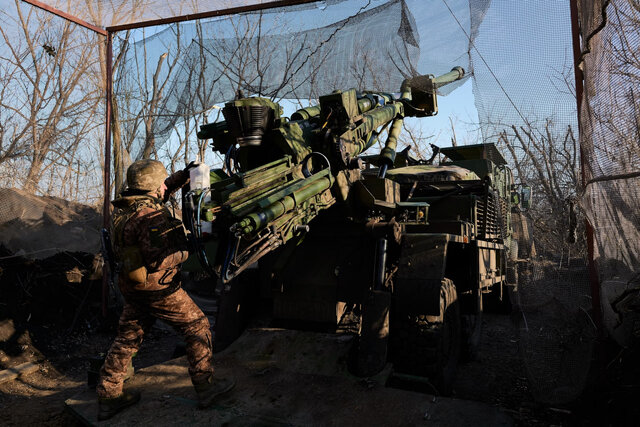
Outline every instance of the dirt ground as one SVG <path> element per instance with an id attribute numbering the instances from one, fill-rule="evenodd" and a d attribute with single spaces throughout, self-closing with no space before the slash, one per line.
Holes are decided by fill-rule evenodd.
<path id="1" fill-rule="evenodd" d="M 21 190 L 12 188 L 0 188 L 0 244 L 15 254 L 28 254 L 31 259 L 41 259 L 49 257 L 61 251 L 95 253 L 99 251 L 100 247 L 99 231 L 101 226 L 102 218 L 99 210 L 93 207 L 54 197 L 44 196 L 37 196 Z"/>
<path id="2" fill-rule="evenodd" d="M 4 203 L 0 205 L 0 371 L 29 361 L 38 365 L 38 370 L 0 385 L 0 425 L 73 426 L 78 422 L 64 407 L 65 400 L 86 389 L 90 360 L 106 352 L 115 334 L 117 319 L 114 312 L 104 320 L 101 315 L 101 259 L 93 255 L 98 249 L 99 215 L 95 209 L 54 198 L 30 198 L 16 190 L 0 189 L 0 196 Z M 637 398 L 640 392 L 640 348 L 620 348 L 605 344 L 595 353 L 591 379 L 582 396 L 564 405 L 540 404 L 540 388 L 534 389 L 530 381 L 532 360 L 523 358 L 523 349 L 532 348 L 532 342 L 522 343 L 517 316 L 502 314 L 484 314 L 482 337 L 477 359 L 460 364 L 454 390 L 454 398 L 485 403 L 499 408 L 521 426 L 576 425 L 634 425 L 640 414 Z M 181 355 L 178 336 L 160 323 L 150 331 L 134 361 L 136 369 L 152 366 Z M 551 352 L 563 345 L 577 351 L 585 346 L 563 341 L 551 347 Z M 558 318 L 566 317 L 565 311 L 545 305 Z M 542 317 L 542 323 L 531 330 L 542 332 L 548 317 Z M 207 307 L 204 313 L 213 317 L 216 307 Z M 567 364 L 562 353 L 557 352 L 563 367 Z M 529 325 L 534 325 L 536 317 L 529 313 Z M 553 358 L 539 360 L 542 365 Z"/>
<path id="3" fill-rule="evenodd" d="M 58 426 L 75 425 L 78 421 L 64 410 L 64 401 L 87 387 L 88 360 L 107 349 L 115 331 L 83 329 L 69 334 L 63 329 L 41 326 L 18 325 L 6 320 L 0 324 L 0 335 L 6 342 L 0 351 L 0 364 L 4 369 L 28 361 L 39 363 L 39 371 L 0 385 L 0 425 L 35 425 Z M 478 360 L 461 365 L 455 389 L 455 398 L 480 401 L 503 408 L 519 425 L 562 425 L 566 414 L 558 412 L 554 413 L 534 403 L 528 391 L 527 382 L 518 355 L 518 346 L 515 331 L 507 315 L 488 315 L 484 321 L 484 337 Z M 141 350 L 133 361 L 137 369 L 171 359 L 179 339 L 173 332 L 163 327 L 154 327 L 146 338 Z"/>
<path id="4" fill-rule="evenodd" d="M 78 421 L 64 410 L 64 401 L 87 387 L 89 359 L 97 356 L 107 350 L 115 334 L 115 329 L 77 331 L 69 334 L 66 330 L 53 327 L 38 326 L 25 329 L 25 325 L 14 325 L 12 321 L 3 321 L 0 325 L 0 335 L 4 340 L 0 352 L 0 368 L 12 367 L 28 361 L 37 363 L 39 367 L 38 371 L 0 385 L 0 425 L 20 425 L 63 426 L 76 425 Z M 172 358 L 178 339 L 173 332 L 164 328 L 154 327 L 145 338 L 145 344 L 135 358 L 135 368 L 141 368 L 153 365 Z M 4 341 L 7 334 L 12 338 Z"/>
<path id="5" fill-rule="evenodd" d="M 0 279 L 0 370 L 13 367 L 25 362 L 34 362 L 40 367 L 37 371 L 0 385 L 0 425 L 28 425 L 63 426 L 76 425 L 76 419 L 64 410 L 64 401 L 87 388 L 89 360 L 106 351 L 115 335 L 116 318 L 114 313 L 105 320 L 100 317 L 100 282 L 89 278 L 93 255 L 64 254 L 34 263 L 28 260 L 2 259 Z M 601 355 L 601 373 L 582 397 L 563 406 L 537 403 L 524 366 L 517 322 L 509 314 L 484 314 L 482 337 L 477 359 L 460 365 L 454 389 L 454 398 L 485 403 L 499 408 L 513 419 L 516 425 L 527 426 L 572 425 L 631 425 L 640 415 L 635 401 L 640 390 L 640 370 L 637 365 L 640 349 L 614 349 Z M 175 358 L 179 338 L 164 325 L 159 324 L 150 331 L 133 362 L 137 370 Z M 76 283 L 69 283 L 67 273 L 72 265 L 77 267 L 82 280 Z"/>

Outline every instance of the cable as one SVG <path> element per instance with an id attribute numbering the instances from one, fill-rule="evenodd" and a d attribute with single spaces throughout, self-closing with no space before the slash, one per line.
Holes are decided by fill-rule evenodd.
<path id="1" fill-rule="evenodd" d="M 186 215 L 183 215 L 183 221 L 187 218 L 186 225 L 192 235 L 190 242 L 201 266 L 212 277 L 216 277 L 215 271 L 209 262 L 207 257 L 205 248 L 203 244 L 201 244 L 201 228 L 200 217 L 201 205 L 204 198 L 209 189 L 205 189 L 201 194 L 197 206 L 197 211 L 193 212 L 196 208 L 193 204 L 193 197 L 195 194 L 195 190 L 192 190 L 185 194 L 185 198 L 189 201 L 183 205 L 183 211 L 186 211 Z"/>
<path id="2" fill-rule="evenodd" d="M 533 128 L 529 122 L 520 111 L 505 89 L 500 82 L 496 75 L 478 49 L 473 42 L 471 38 L 465 29 L 460 22 L 455 14 L 449 6 L 446 0 L 442 0 L 445 5 L 469 41 L 470 45 L 475 49 L 478 55 L 481 59 L 489 71 L 496 81 L 498 85 L 505 95 L 513 107 L 524 122 L 529 128 Z"/>
<path id="3" fill-rule="evenodd" d="M 232 277 L 229 277 L 229 267 L 231 263 L 231 260 L 235 257 L 239 243 L 240 237 L 234 236 L 233 238 L 231 232 L 229 235 L 229 240 L 226 254 L 225 259 L 221 273 L 221 277 L 224 283 L 228 282 L 235 276 L 234 272 Z"/>
<path id="4" fill-rule="evenodd" d="M 224 163 L 228 173 L 232 177 L 236 176 L 236 156 L 237 150 L 235 144 L 232 144 L 227 151 L 225 155 Z M 231 162 L 233 159 L 233 167 L 232 169 Z"/>
<path id="5" fill-rule="evenodd" d="M 321 47 L 326 43 L 327 43 L 336 35 L 338 31 L 342 30 L 349 22 L 353 18 L 358 16 L 366 9 L 371 5 L 371 0 L 368 0 L 366 5 L 362 6 L 355 14 L 350 16 L 343 21 L 341 26 L 337 27 L 329 36 L 326 40 L 321 41 L 316 47 L 304 60 L 282 85 L 282 88 L 289 83 L 292 78 L 296 75 L 309 60 L 312 56 L 316 54 Z"/>
<path id="6" fill-rule="evenodd" d="M 53 251 L 64 252 L 68 251 L 68 249 L 55 247 L 50 247 L 52 248 L 47 248 L 33 251 L 16 254 L 13 255 L 0 257 L 0 260 L 16 258 L 20 257 L 24 257 L 28 255 L 31 255 L 49 251 Z"/>

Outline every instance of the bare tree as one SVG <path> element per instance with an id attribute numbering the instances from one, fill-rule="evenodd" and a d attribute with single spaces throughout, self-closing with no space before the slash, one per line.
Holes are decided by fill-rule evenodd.
<path id="1" fill-rule="evenodd" d="M 86 84 L 85 75 L 96 63 L 95 44 L 90 40 L 89 33 L 67 22 L 31 8 L 24 10 L 21 2 L 15 1 L 15 17 L 11 17 L 14 33 L 6 26 L 0 27 L 0 35 L 5 45 L 3 56 L 5 79 L 0 100 L 1 114 L 14 116 L 10 123 L 10 140 L 4 157 L 28 156 L 28 163 L 22 185 L 28 192 L 43 191 L 39 186 L 41 179 L 48 170 L 61 166 L 67 168 L 78 152 L 77 147 L 99 124 L 93 118 L 98 108 L 99 92 L 96 87 Z M 57 176 L 52 172 L 50 176 Z"/>
<path id="2" fill-rule="evenodd" d="M 559 133 L 551 119 L 547 119 L 541 129 L 524 126 L 519 127 L 512 125 L 510 131 L 504 130 L 500 133 L 499 141 L 506 149 L 508 162 L 515 167 L 515 182 L 524 183 L 532 187 L 535 195 L 535 206 L 529 213 L 533 221 L 537 242 L 541 248 L 553 248 L 557 250 L 565 245 L 569 233 L 579 225 L 570 218 L 575 212 L 570 212 L 570 207 L 575 208 L 575 200 L 582 195 L 582 187 L 580 169 L 579 146 L 571 126 L 567 126 L 563 133 Z"/>

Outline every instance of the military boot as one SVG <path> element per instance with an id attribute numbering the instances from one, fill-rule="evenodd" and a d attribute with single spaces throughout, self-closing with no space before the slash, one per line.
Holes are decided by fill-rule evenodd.
<path id="1" fill-rule="evenodd" d="M 228 392 L 235 386 L 235 379 L 231 378 L 216 378 L 210 377 L 207 382 L 200 384 L 194 384 L 194 387 L 197 393 L 198 399 L 198 406 L 201 410 L 212 405 L 216 397 Z"/>
<path id="2" fill-rule="evenodd" d="M 111 418 L 119 412 L 128 407 L 138 402 L 141 396 L 139 392 L 135 391 L 124 391 L 121 395 L 113 398 L 98 398 L 99 411 L 98 414 L 98 420 L 101 421 Z"/>
<path id="3" fill-rule="evenodd" d="M 131 361 L 130 361 L 128 366 L 126 375 L 124 380 L 125 382 L 133 378 L 135 373 L 135 370 L 133 366 Z"/>

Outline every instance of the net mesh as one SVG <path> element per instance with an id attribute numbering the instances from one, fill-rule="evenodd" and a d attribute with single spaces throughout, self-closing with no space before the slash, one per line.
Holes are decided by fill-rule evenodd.
<path id="1" fill-rule="evenodd" d="M 493 1 L 484 16 L 470 51 L 474 80 L 474 95 L 484 142 L 495 142 L 503 151 L 513 169 L 516 181 L 530 185 L 534 195 L 534 208 L 522 213 L 522 223 L 517 231 L 518 249 L 518 289 L 510 296 L 515 304 L 520 350 L 532 393 L 538 400 L 549 403 L 567 402 L 578 397 L 586 383 L 595 331 L 594 324 L 590 315 L 591 305 L 582 214 L 577 202 L 581 190 L 580 167 L 571 30 L 571 16 L 568 2 L 527 2 L 516 7 L 509 1 Z"/>
<path id="2" fill-rule="evenodd" d="M 601 302 L 607 331 L 620 342 L 628 345 L 640 336 L 640 319 L 637 314 L 640 303 L 640 281 L 638 275 L 640 264 L 640 218 L 638 213 L 640 205 L 640 109 L 639 85 L 640 81 L 640 11 L 636 2 L 623 0 L 609 1 L 581 2 L 582 37 L 586 44 L 581 64 L 585 74 L 584 101 L 582 111 L 582 130 L 581 143 L 585 154 L 588 180 L 583 201 L 589 220 L 593 224 L 597 250 L 596 258 L 601 282 Z"/>
<path id="3" fill-rule="evenodd" d="M 122 66 L 118 71 L 117 98 L 127 101 L 120 109 L 122 121 L 132 124 L 126 136 L 131 142 L 129 154 L 133 157 L 148 155 L 151 142 L 156 150 L 161 148 L 185 117 L 208 120 L 213 106 L 234 98 L 239 91 L 246 96 L 259 95 L 279 101 L 287 99 L 311 103 L 320 95 L 351 87 L 397 93 L 404 78 L 430 73 L 437 75 L 448 72 L 455 64 L 469 69 L 468 41 L 442 3 L 440 9 L 444 22 L 434 25 L 433 9 L 427 12 L 416 2 L 334 1 L 322 3 L 322 8 L 305 6 L 274 9 L 265 12 L 247 13 L 220 20 L 175 24 L 153 35 L 136 41 L 130 38 L 121 39 Z M 475 34 L 482 9 L 470 14 L 467 1 L 449 1 L 468 34 Z M 461 81 L 441 88 L 439 93 L 446 94 L 465 82 Z M 145 126 L 141 126 L 139 117 L 142 110 L 146 119 Z M 147 96 L 140 98 L 133 94 L 147 91 Z M 210 119 L 220 118 L 216 110 Z M 451 37 L 452 29 L 459 34 Z"/>
<path id="4" fill-rule="evenodd" d="M 115 191 L 122 188 L 124 171 L 131 161 L 143 157 L 160 158 L 172 172 L 196 156 L 212 159 L 206 141 L 196 141 L 197 126 L 222 119 L 219 106 L 239 93 L 271 97 L 291 110 L 315 102 L 319 95 L 351 87 L 397 93 L 403 79 L 421 74 L 443 74 L 460 64 L 473 82 L 473 98 L 482 140 L 498 144 L 514 171 L 516 181 L 532 185 L 534 196 L 533 208 L 524 213 L 518 236 L 519 279 L 518 292 L 512 295 L 516 306 L 521 351 L 533 393 L 542 401 L 557 402 L 575 399 L 585 384 L 596 329 L 587 271 L 584 217 L 594 226 L 602 308 L 608 331 L 622 343 L 638 336 L 639 167 L 640 135 L 638 91 L 640 75 L 640 13 L 634 0 L 579 0 L 585 86 L 580 125 L 577 121 L 569 2 L 550 0 L 515 2 L 507 0 L 439 0 L 426 3 L 420 0 L 331 0 L 120 32 L 115 37 L 113 154 Z M 0 50 L 6 61 L 0 62 L 0 144 L 0 186 L 24 188 L 25 194 L 43 197 L 37 201 L 17 195 L 27 207 L 0 208 L 0 230 L 9 230 L 20 216 L 44 223 L 51 195 L 88 204 L 98 204 L 102 195 L 100 176 L 104 166 L 100 146 L 103 137 L 104 113 L 101 98 L 105 79 L 103 39 L 23 4 L 15 11 L 4 11 L 0 17 L 6 43 Z M 103 27 L 265 3 L 260 1 L 82 1 L 60 0 L 46 3 Z M 74 82 L 64 110 L 55 110 L 60 94 L 53 82 Z M 427 154 L 429 139 L 416 133 L 404 142 Z M 35 88 L 32 78 L 36 72 L 52 76 L 52 84 Z M 39 109 L 19 102 L 34 93 L 46 100 Z M 57 145 L 38 145 L 32 135 L 53 135 Z M 442 96 L 464 85 L 462 81 L 439 90 Z M 580 162 L 584 162 L 588 184 L 583 187 Z M 69 214 L 59 221 L 66 223 L 83 219 Z M 83 64 L 81 80 L 70 71 Z M 16 109 L 35 112 L 30 116 L 16 113 Z M 35 165 L 40 173 L 32 176 L 27 172 Z M 15 67 L 27 58 L 29 68 Z M 46 120 L 57 115 L 63 119 L 54 123 Z"/>

